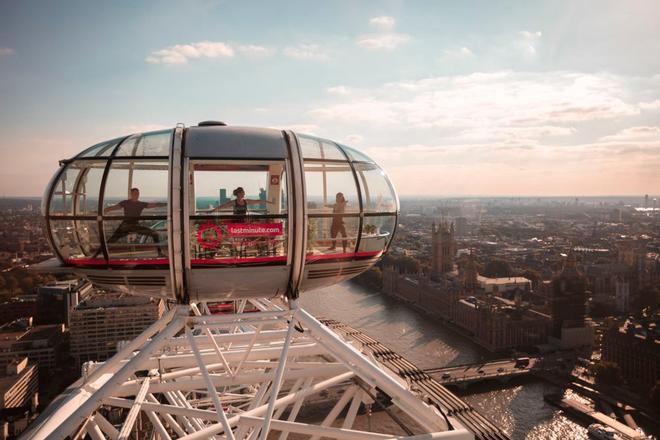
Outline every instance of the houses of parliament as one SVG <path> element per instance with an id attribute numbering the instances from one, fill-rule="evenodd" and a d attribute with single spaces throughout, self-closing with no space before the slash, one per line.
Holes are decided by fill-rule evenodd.
<path id="1" fill-rule="evenodd" d="M 457 257 L 458 252 L 454 224 L 445 220 L 433 225 L 431 232 L 432 253 L 430 270 L 417 274 L 401 273 L 393 266 L 383 268 L 383 292 L 409 303 L 415 307 L 448 323 L 486 349 L 495 352 L 534 347 L 542 347 L 549 343 L 560 348 L 572 348 L 593 343 L 593 328 L 585 318 L 586 310 L 586 283 L 583 275 L 578 269 L 573 255 L 569 255 L 561 272 L 554 277 L 544 299 L 546 304 L 543 308 L 533 307 L 529 298 L 540 293 L 533 292 L 531 281 L 523 277 L 492 278 L 480 275 L 475 257 L 471 252 Z"/>

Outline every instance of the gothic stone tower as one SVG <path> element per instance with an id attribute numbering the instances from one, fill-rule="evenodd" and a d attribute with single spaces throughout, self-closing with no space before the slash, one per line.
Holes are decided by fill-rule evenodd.
<path id="1" fill-rule="evenodd" d="M 434 221 L 432 228 L 432 257 L 431 276 L 435 278 L 452 271 L 454 267 L 454 257 L 456 253 L 456 248 L 454 224 L 443 220 L 437 227 Z"/>
<path id="2" fill-rule="evenodd" d="M 479 286 L 478 281 L 478 268 L 474 256 L 471 251 L 468 255 L 463 257 L 458 263 L 458 269 L 459 279 L 466 291 L 470 292 L 474 292 Z"/>
<path id="3" fill-rule="evenodd" d="M 563 270 L 552 282 L 552 336 L 558 338 L 562 338 L 562 328 L 573 328 L 584 327 L 585 323 L 586 301 L 586 282 L 584 277 L 577 267 L 575 255 L 571 252 L 566 259 Z"/>

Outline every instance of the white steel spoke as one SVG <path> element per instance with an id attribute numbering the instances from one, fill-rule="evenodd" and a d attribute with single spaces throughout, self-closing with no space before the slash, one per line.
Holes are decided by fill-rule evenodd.
<path id="1" fill-rule="evenodd" d="M 288 417 L 288 421 L 293 422 L 296 418 L 305 399 L 304 397 L 295 401 L 294 405 Z M 306 380 L 301 389 L 304 390 L 309 388 L 315 378 L 311 377 Z M 283 430 L 278 440 L 286 440 L 289 431 Z"/>
<path id="2" fill-rule="evenodd" d="M 340 399 L 333 408 L 328 414 L 321 424 L 322 427 L 328 427 L 332 425 L 332 424 L 338 416 L 348 403 L 353 397 L 357 388 L 356 384 L 346 389 L 346 390 Z M 320 436 L 313 436 L 310 440 L 319 440 Z"/>
<path id="3" fill-rule="evenodd" d="M 178 436 L 185 436 L 186 432 L 176 421 L 171 415 L 167 413 L 162 414 L 163 419 L 167 422 L 168 426 L 176 432 Z M 156 404 L 160 407 L 158 400 L 151 394 L 147 396 L 149 401 Z"/>
<path id="4" fill-rule="evenodd" d="M 353 440 L 369 440 L 392 439 L 396 436 L 376 433 L 367 433 L 363 431 L 357 431 L 338 428 L 333 428 L 288 421 L 272 420 L 271 425 L 274 430 L 284 430 L 289 432 L 340 439 Z M 258 426 L 265 422 L 263 418 L 258 417 L 242 416 L 238 424 L 243 424 L 249 426 Z"/>
<path id="5" fill-rule="evenodd" d="M 297 379 L 295 383 L 293 384 L 288 392 L 293 393 L 297 392 L 299 390 L 303 383 L 304 379 L 300 378 L 301 379 Z M 279 419 L 284 411 L 286 410 L 287 406 L 283 406 L 276 411 L 275 412 L 273 416 L 274 419 Z"/>
<path id="6" fill-rule="evenodd" d="M 247 349 L 243 357 L 240 361 L 234 373 L 234 375 L 238 374 L 244 362 L 246 361 L 252 350 L 256 341 L 260 334 L 263 326 L 263 324 L 259 324 L 255 330 L 254 334 L 251 339 Z"/>
<path id="7" fill-rule="evenodd" d="M 346 416 L 342 425 L 342 429 L 348 429 L 352 428 L 354 422 L 361 403 L 362 403 L 362 399 L 363 393 L 362 389 L 358 389 L 353 397 L 352 401 Z"/>
<path id="8" fill-rule="evenodd" d="M 172 440 L 168 433 L 165 427 L 160 420 L 158 416 L 154 412 L 150 411 L 145 411 L 146 414 L 153 426 L 155 430 L 163 440 Z"/>
<path id="9" fill-rule="evenodd" d="M 424 403 L 407 382 L 383 366 L 360 344 L 352 345 L 292 302 L 292 309 L 284 309 L 267 299 L 249 299 L 259 311 L 246 314 L 246 299 L 236 303 L 236 314 L 210 315 L 208 304 L 176 306 L 135 340 L 127 344 L 111 360 L 86 366 L 84 378 L 75 383 L 62 398 L 56 399 L 47 417 L 40 417 L 25 435 L 25 439 L 38 440 L 73 438 L 123 440 L 152 437 L 161 440 L 188 440 L 216 438 L 230 440 L 286 440 L 294 435 L 316 440 L 323 438 L 374 440 L 386 438 L 426 440 L 438 439 L 465 440 L 473 438 L 456 420 L 451 421 L 457 429 L 448 432 L 443 419 L 436 409 Z M 408 437 L 354 429 L 362 401 L 367 398 L 366 389 L 376 387 L 391 397 L 394 405 L 414 421 L 417 436 Z M 315 423 L 299 419 L 304 407 L 318 404 L 326 398 L 332 399 L 330 407 L 319 406 L 320 415 Z M 121 426 L 115 426 L 102 415 L 109 409 L 125 416 Z M 344 412 L 345 416 L 339 428 L 338 416 Z M 300 324 L 305 330 L 301 332 L 295 330 Z"/>
<path id="10" fill-rule="evenodd" d="M 96 423 L 103 432 L 106 435 L 112 440 L 117 439 L 119 435 L 119 431 L 103 416 L 97 412 L 94 416 L 92 420 Z"/>
<path id="11" fill-rule="evenodd" d="M 234 440 L 234 436 L 228 423 L 227 418 L 217 393 L 217 391 L 202 360 L 195 341 L 192 337 L 192 332 L 186 327 L 186 335 L 197 358 L 197 361 L 199 365 L 210 396 L 216 409 L 219 421 L 224 425 L 226 437 L 230 440 Z M 228 371 L 231 375 L 231 371 L 227 365 Z"/>
<path id="12" fill-rule="evenodd" d="M 118 436 L 118 440 L 127 440 L 139 413 L 141 406 L 144 402 L 145 397 L 147 393 L 149 385 L 149 380 L 145 378 L 133 404 L 130 409 L 123 426 Z"/>
<path id="13" fill-rule="evenodd" d="M 277 368 L 275 378 L 271 392 L 270 400 L 261 433 L 261 440 L 265 440 L 268 434 L 270 428 L 270 424 L 275 407 L 274 406 L 278 396 L 282 382 L 289 348 L 291 343 L 295 324 L 295 313 L 290 320 L 289 327 L 280 359 L 280 364 Z"/>
<path id="14" fill-rule="evenodd" d="M 94 440 L 106 440 L 101 429 L 100 428 L 93 420 L 90 420 L 87 426 L 86 430 L 90 437 Z"/>

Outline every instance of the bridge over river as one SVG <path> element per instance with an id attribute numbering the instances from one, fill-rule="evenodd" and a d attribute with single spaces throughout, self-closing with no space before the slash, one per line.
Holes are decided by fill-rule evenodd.
<path id="1" fill-rule="evenodd" d="M 450 367 L 434 368 L 423 370 L 437 381 L 445 385 L 458 384 L 462 384 L 489 379 L 507 379 L 511 377 L 524 375 L 536 370 L 543 368 L 555 369 L 556 365 L 542 362 L 543 358 L 529 358 L 529 363 L 524 366 L 517 366 L 517 360 L 514 358 L 491 361 L 483 363 L 476 363 L 459 365 Z"/>

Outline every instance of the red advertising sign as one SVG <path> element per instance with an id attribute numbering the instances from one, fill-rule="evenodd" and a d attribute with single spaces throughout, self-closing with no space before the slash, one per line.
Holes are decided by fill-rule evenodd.
<path id="1" fill-rule="evenodd" d="M 220 227 L 212 223 L 206 223 L 199 226 L 196 234 L 198 243 L 202 248 L 211 249 L 216 248 L 220 246 L 222 242 L 222 231 Z"/>
<path id="2" fill-rule="evenodd" d="M 228 235 L 232 237 L 246 237 L 279 236 L 283 234 L 283 223 L 228 223 L 226 226 Z"/>

